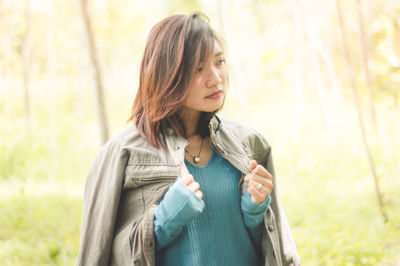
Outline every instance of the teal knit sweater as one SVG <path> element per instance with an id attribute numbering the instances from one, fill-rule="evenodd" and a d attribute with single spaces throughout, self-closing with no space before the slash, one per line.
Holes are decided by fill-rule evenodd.
<path id="1" fill-rule="evenodd" d="M 241 194 L 238 185 L 241 173 L 226 160 L 212 150 L 212 156 L 206 166 L 196 166 L 184 161 L 189 171 L 200 185 L 200 189 L 203 193 L 203 202 L 178 179 L 171 187 L 157 207 L 155 213 L 154 229 L 156 240 L 156 265 L 177 266 L 198 266 L 227 265 L 232 266 L 257 265 L 261 263 L 259 253 L 264 214 L 270 202 L 270 196 L 262 204 L 257 204 L 252 201 L 248 193 Z"/>

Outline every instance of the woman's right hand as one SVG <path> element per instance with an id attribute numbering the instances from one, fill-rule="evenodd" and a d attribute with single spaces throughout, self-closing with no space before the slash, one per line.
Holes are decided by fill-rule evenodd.
<path id="1" fill-rule="evenodd" d="M 195 194 L 198 198 L 202 199 L 203 195 L 203 193 L 199 190 L 200 186 L 198 182 L 195 182 L 193 177 L 191 174 L 187 173 L 181 177 L 181 180 L 186 187 L 190 190 L 195 193 Z"/>
<path id="2" fill-rule="evenodd" d="M 200 186 L 198 182 L 195 182 L 193 177 L 189 172 L 184 162 L 183 160 L 180 166 L 180 172 L 181 180 L 186 187 L 190 190 L 195 193 L 195 194 L 198 198 L 202 199 L 203 195 L 203 193 L 199 190 Z"/>

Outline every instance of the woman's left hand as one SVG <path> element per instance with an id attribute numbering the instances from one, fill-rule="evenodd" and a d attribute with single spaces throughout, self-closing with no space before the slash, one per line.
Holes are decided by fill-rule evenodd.
<path id="1" fill-rule="evenodd" d="M 249 170 L 252 172 L 244 177 L 244 181 L 248 183 L 248 191 L 251 196 L 252 201 L 258 204 L 264 202 L 269 195 L 273 187 L 273 177 L 262 165 L 258 165 L 256 161 L 252 160 L 249 164 Z"/>

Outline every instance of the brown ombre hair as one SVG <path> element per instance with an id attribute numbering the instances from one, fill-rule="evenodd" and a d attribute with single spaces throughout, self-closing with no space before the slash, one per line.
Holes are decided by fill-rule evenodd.
<path id="1" fill-rule="evenodd" d="M 208 24 L 209 20 L 207 16 L 199 12 L 195 12 L 188 15 L 175 15 L 164 19 L 155 25 L 150 31 L 141 63 L 139 85 L 129 121 L 134 121 L 139 133 L 152 145 L 157 148 L 165 148 L 165 134 L 168 127 L 175 129 L 179 135 L 187 138 L 186 133 L 179 115 L 182 110 L 187 94 L 187 88 L 200 64 L 213 56 L 215 40 L 223 47 L 222 41 L 213 29 Z M 207 124 L 216 111 L 211 113 L 202 113 L 196 132 L 203 137 L 209 135 Z"/>

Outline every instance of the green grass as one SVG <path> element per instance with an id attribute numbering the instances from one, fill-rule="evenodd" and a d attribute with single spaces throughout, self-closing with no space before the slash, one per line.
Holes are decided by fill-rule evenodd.
<path id="1" fill-rule="evenodd" d="M 0 216 L 2 216 L 0 230 L 0 260 L 2 265 L 73 265 L 75 261 L 76 253 L 79 243 L 79 234 L 81 202 L 80 198 L 71 198 L 63 194 L 55 196 L 51 195 L 37 196 L 26 196 L 23 192 L 13 197 L 0 202 Z"/>
<path id="2" fill-rule="evenodd" d="M 380 137 L 378 142 L 368 130 L 368 136 L 376 165 L 389 222 L 385 224 L 379 212 L 373 182 L 357 129 L 352 120 L 343 118 L 341 130 L 327 131 L 311 115 L 307 123 L 294 135 L 289 114 L 276 111 L 277 105 L 268 107 L 252 106 L 238 116 L 233 105 L 226 103 L 226 116 L 239 118 L 263 131 L 272 144 L 281 197 L 303 265 L 400 265 L 400 166 L 400 144 L 398 140 L 400 126 L 393 123 L 398 117 L 399 109 L 380 109 Z M 92 107 L 91 94 L 82 98 L 83 116 L 75 114 L 74 102 L 69 96 L 59 100 L 53 122 L 49 118 L 44 99 L 35 99 L 38 103 L 33 111 L 35 119 L 31 130 L 26 129 L 18 96 L 10 95 L 11 104 L 0 101 L 0 111 L 5 115 L 0 117 L 0 221 L 0 265 L 74 265 L 79 244 L 82 190 L 85 177 L 98 149 L 98 137 Z M 123 122 L 129 109 L 130 99 L 110 98 L 113 133 Z"/>

